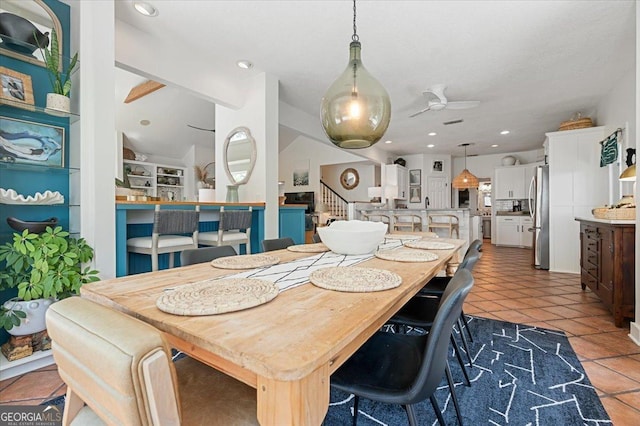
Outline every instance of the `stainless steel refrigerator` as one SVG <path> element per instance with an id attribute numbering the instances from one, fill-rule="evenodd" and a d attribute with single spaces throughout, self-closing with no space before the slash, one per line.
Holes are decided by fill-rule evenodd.
<path id="1" fill-rule="evenodd" d="M 533 223 L 533 228 L 528 229 L 533 233 L 533 264 L 535 268 L 549 270 L 549 169 L 548 165 L 536 166 L 536 172 L 529 185 L 529 199 L 530 213 Z"/>

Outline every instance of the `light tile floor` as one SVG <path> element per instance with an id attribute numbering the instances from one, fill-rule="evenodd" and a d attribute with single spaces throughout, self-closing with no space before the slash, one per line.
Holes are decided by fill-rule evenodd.
<path id="1" fill-rule="evenodd" d="M 640 346 L 635 345 L 628 337 L 628 321 L 622 329 L 614 326 L 612 317 L 606 308 L 592 292 L 581 290 L 579 276 L 535 270 L 531 266 L 531 250 L 490 246 L 485 240 L 483 255 L 474 270 L 475 285 L 465 304 L 465 313 L 496 319 L 533 325 L 565 331 L 615 426 L 636 426 L 640 424 Z M 58 375 L 54 365 L 27 374 L 0 382 L 0 404 L 14 404 L 35 405 L 65 392 L 65 387 Z"/>

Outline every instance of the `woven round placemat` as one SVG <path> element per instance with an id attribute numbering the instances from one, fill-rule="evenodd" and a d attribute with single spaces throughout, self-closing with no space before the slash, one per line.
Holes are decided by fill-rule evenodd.
<path id="1" fill-rule="evenodd" d="M 429 240 L 421 240 L 417 241 L 410 241 L 404 244 L 405 247 L 413 248 L 417 249 L 436 250 L 446 250 L 455 248 L 454 244 L 444 242 Z"/>
<path id="2" fill-rule="evenodd" d="M 325 289 L 346 292 L 368 292 L 381 291 L 397 287 L 402 283 L 402 278 L 398 275 L 392 272 L 380 269 L 357 267 L 329 267 L 327 268 L 319 269 L 311 273 L 309 277 L 311 283 L 316 286 Z"/>
<path id="3" fill-rule="evenodd" d="M 426 262 L 433 261 L 438 259 L 438 255 L 427 251 L 421 250 L 408 249 L 400 248 L 401 249 L 380 251 L 375 252 L 375 256 L 381 259 L 386 260 L 404 262 Z"/>
<path id="4" fill-rule="evenodd" d="M 211 261 L 211 265 L 217 268 L 224 269 L 249 269 L 274 265 L 279 263 L 280 259 L 274 256 L 263 254 L 253 254 L 251 255 L 243 255 L 223 257 Z"/>
<path id="5" fill-rule="evenodd" d="M 279 291 L 277 284 L 264 280 L 247 278 L 238 278 L 236 279 L 212 279 L 189 284 L 163 293 L 156 301 L 156 305 L 161 311 L 177 315 L 190 316 L 211 315 L 242 310 L 263 304 L 275 298 Z"/>
<path id="6" fill-rule="evenodd" d="M 287 250 L 294 252 L 309 253 L 318 253 L 330 251 L 330 249 L 323 243 L 314 243 L 312 244 L 305 244 L 295 245 L 287 247 Z"/>
<path id="7" fill-rule="evenodd" d="M 387 234 L 383 237 L 386 239 L 393 240 L 408 240 L 406 241 L 413 240 L 419 240 L 423 237 L 418 235 L 400 234 Z"/>

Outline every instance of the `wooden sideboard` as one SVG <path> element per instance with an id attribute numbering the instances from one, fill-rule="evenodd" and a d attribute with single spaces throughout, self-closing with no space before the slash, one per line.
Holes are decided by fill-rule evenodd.
<path id="1" fill-rule="evenodd" d="M 592 219 L 592 220 L 578 218 L 580 225 L 580 250 L 581 284 L 583 290 L 588 287 L 599 296 L 602 301 L 613 313 L 615 325 L 619 327 L 623 326 L 624 317 L 634 319 L 635 299 L 635 224 L 631 221 L 616 221 Z"/>

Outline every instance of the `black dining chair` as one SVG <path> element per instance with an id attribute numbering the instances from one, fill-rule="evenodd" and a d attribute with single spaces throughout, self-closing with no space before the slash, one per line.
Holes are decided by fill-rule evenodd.
<path id="1" fill-rule="evenodd" d="M 437 297 L 441 297 L 447 285 L 451 279 L 451 277 L 433 277 L 420 291 L 420 295 L 432 295 Z M 470 265 L 466 265 L 467 269 L 472 270 L 475 264 L 481 255 L 483 242 L 482 240 L 477 239 L 471 242 L 459 267 L 465 267 L 463 265 L 464 261 L 472 250 L 476 250 L 479 254 L 477 259 Z M 469 340 L 473 342 L 473 337 L 470 330 L 469 324 L 463 310 L 461 317 L 465 329 L 469 337 Z"/>
<path id="2" fill-rule="evenodd" d="M 416 413 L 413 405 L 429 398 L 440 424 L 445 424 L 434 394 L 442 379 L 443 375 L 447 376 L 452 398 L 459 419 L 461 419 L 460 408 L 453 388 L 451 375 L 447 361 L 449 342 L 453 327 L 461 312 L 463 303 L 473 284 L 473 277 L 467 269 L 460 269 L 456 273 L 441 299 L 439 308 L 433 322 L 429 333 L 420 335 L 391 333 L 379 331 L 375 334 L 331 376 L 331 387 L 354 394 L 354 409 L 353 426 L 357 424 L 359 398 L 366 398 L 381 402 L 402 405 L 405 409 L 411 426 L 417 425 Z"/>
<path id="3" fill-rule="evenodd" d="M 409 326 L 424 329 L 428 331 L 432 326 L 434 320 L 438 310 L 440 301 L 453 279 L 454 278 L 450 278 L 444 292 L 438 295 L 427 295 L 420 293 L 408 301 L 387 323 L 404 327 Z M 479 257 L 479 253 L 476 249 L 471 249 L 460 264 L 458 270 L 466 270 L 470 272 L 473 268 Z M 461 307 L 460 316 L 457 321 L 463 346 L 468 358 L 470 367 L 473 367 L 473 361 L 469 350 L 469 346 L 466 338 L 462 330 L 464 319 Z M 458 346 L 452 334 L 450 338 L 457 359 L 460 364 L 465 380 L 468 386 L 471 384 Z"/>
<path id="4" fill-rule="evenodd" d="M 322 242 L 319 234 L 315 233 L 312 235 L 312 239 L 313 243 L 318 243 Z"/>
<path id="5" fill-rule="evenodd" d="M 237 255 L 237 254 L 233 246 L 221 246 L 207 247 L 184 250 L 181 253 L 180 261 L 182 266 L 184 266 L 208 262 L 217 258 Z"/>
<path id="6" fill-rule="evenodd" d="M 267 239 L 262 241 L 262 247 L 264 252 L 272 251 L 277 250 L 284 249 L 295 244 L 294 240 L 288 236 L 283 238 L 273 239 Z"/>

